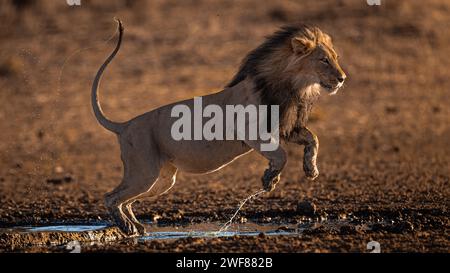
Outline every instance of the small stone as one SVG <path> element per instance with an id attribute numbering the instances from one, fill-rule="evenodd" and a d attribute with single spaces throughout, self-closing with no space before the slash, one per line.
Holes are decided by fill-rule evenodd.
<path id="1" fill-rule="evenodd" d="M 177 214 L 184 215 L 185 214 L 184 210 L 178 209 L 177 212 Z"/>
<path id="2" fill-rule="evenodd" d="M 281 226 L 279 227 L 278 227 L 277 231 L 280 232 L 295 232 L 295 229 L 293 228 L 291 228 L 287 226 Z"/>
<path id="3" fill-rule="evenodd" d="M 44 135 L 44 132 L 41 128 L 39 131 L 38 129 L 37 136 L 39 139 L 43 139 Z"/>
<path id="4" fill-rule="evenodd" d="M 54 172 L 57 174 L 62 174 L 64 171 L 63 167 L 59 166 L 57 166 L 54 168 Z"/>
<path id="5" fill-rule="evenodd" d="M 287 226 L 282 226 L 278 227 L 277 231 L 285 231 L 289 229 Z"/>
<path id="6" fill-rule="evenodd" d="M 386 106 L 385 109 L 386 113 L 390 114 L 394 114 L 398 113 L 398 108 L 396 106 L 392 106 L 393 105 L 389 106 Z"/>
<path id="7" fill-rule="evenodd" d="M 297 208 L 297 213 L 299 213 L 305 215 L 312 216 L 316 214 L 317 210 L 317 208 L 315 204 L 311 202 L 307 201 L 303 201 L 303 202 L 298 203 Z"/>
<path id="8" fill-rule="evenodd" d="M 57 185 L 62 183 L 62 179 L 60 178 L 49 178 L 45 181 L 48 183 Z"/>
<path id="9" fill-rule="evenodd" d="M 162 218 L 162 216 L 158 214 L 155 214 L 152 219 L 154 221 L 152 222 L 157 222 L 158 220 Z"/>
<path id="10" fill-rule="evenodd" d="M 61 175 L 57 175 L 54 177 L 49 178 L 45 181 L 48 183 L 52 184 L 59 185 L 63 183 L 70 183 L 76 180 L 75 179 L 71 174 L 67 174 L 62 176 Z"/>
<path id="11" fill-rule="evenodd" d="M 407 221 L 403 221 L 405 222 L 401 222 L 395 225 L 394 226 L 394 232 L 401 233 L 407 232 L 411 232 L 414 231 L 414 226 L 411 222 Z"/>
<path id="12" fill-rule="evenodd" d="M 65 175 L 63 179 L 64 182 L 69 183 L 73 181 L 75 179 L 70 175 Z"/>

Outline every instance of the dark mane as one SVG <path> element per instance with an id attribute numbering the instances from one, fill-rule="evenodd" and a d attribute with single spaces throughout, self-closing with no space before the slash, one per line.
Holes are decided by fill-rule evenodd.
<path id="1" fill-rule="evenodd" d="M 283 46 L 290 45 L 290 39 L 309 28 L 308 26 L 301 24 L 297 26 L 287 26 L 283 27 L 272 35 L 267 37 L 265 41 L 258 47 L 249 53 L 243 60 L 238 71 L 231 81 L 226 87 L 233 87 L 248 77 L 252 79 L 256 88 L 255 92 L 260 92 L 262 105 L 279 105 L 280 115 L 280 135 L 287 138 L 295 128 L 299 126 L 306 126 L 309 114 L 312 108 L 312 101 L 299 99 L 298 92 L 293 85 L 291 81 L 281 80 L 274 78 L 275 75 L 270 76 L 265 76 L 260 73 L 259 69 L 267 65 L 267 61 L 271 59 Z M 268 130 L 270 127 L 270 113 L 269 111 Z"/>
<path id="2" fill-rule="evenodd" d="M 265 41 L 259 46 L 255 49 L 250 52 L 243 60 L 238 71 L 231 81 L 231 82 L 226 85 L 226 87 L 232 87 L 244 80 L 247 76 L 251 76 L 255 77 L 258 73 L 257 68 L 261 62 L 265 59 L 281 46 L 289 39 L 291 38 L 297 33 L 307 26 L 304 25 L 297 26 L 285 26 L 281 28 L 273 34 L 267 37 Z"/>

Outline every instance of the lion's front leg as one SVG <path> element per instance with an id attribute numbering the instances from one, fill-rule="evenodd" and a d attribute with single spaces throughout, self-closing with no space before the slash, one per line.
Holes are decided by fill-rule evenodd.
<path id="1" fill-rule="evenodd" d="M 267 159 L 269 160 L 269 166 L 265 171 L 261 179 L 263 185 L 263 189 L 267 192 L 270 192 L 274 190 L 276 185 L 280 180 L 281 173 L 287 162 L 287 157 L 286 153 L 282 147 L 278 146 L 275 150 L 271 151 L 265 151 L 261 150 L 261 142 L 257 141 L 245 141 L 247 145 L 248 145 Z"/>
<path id="2" fill-rule="evenodd" d="M 314 140 L 306 144 L 305 143 L 304 154 L 303 168 L 305 172 L 305 173 L 308 178 L 313 180 L 318 177 L 319 173 L 316 162 L 318 153 L 319 144 L 317 136 L 313 134 L 312 137 L 313 135 Z"/>
<path id="3" fill-rule="evenodd" d="M 280 180 L 281 172 L 282 168 L 274 168 L 272 165 L 274 164 L 269 164 L 269 168 L 265 170 L 265 171 L 261 179 L 263 185 L 263 189 L 267 192 L 270 192 L 274 190 L 276 185 Z"/>
<path id="4" fill-rule="evenodd" d="M 303 169 L 304 169 L 306 177 L 313 180 L 318 177 L 319 173 L 317 166 L 317 158 L 319 146 L 319 142 L 318 137 L 307 128 L 305 127 L 297 127 L 291 134 L 288 139 L 288 141 L 296 143 L 305 146 L 304 151 Z"/>

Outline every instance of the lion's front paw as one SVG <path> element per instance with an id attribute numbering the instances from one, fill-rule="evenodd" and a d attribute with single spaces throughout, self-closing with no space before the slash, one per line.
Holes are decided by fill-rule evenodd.
<path id="1" fill-rule="evenodd" d="M 317 166 L 314 164 L 304 164 L 304 171 L 307 178 L 311 180 L 315 180 L 319 175 L 319 172 Z"/>
<path id="2" fill-rule="evenodd" d="M 267 171 L 266 169 L 262 178 L 263 187 L 266 192 L 270 192 L 274 190 L 276 185 L 280 180 L 280 172 L 278 171 L 267 169 Z"/>

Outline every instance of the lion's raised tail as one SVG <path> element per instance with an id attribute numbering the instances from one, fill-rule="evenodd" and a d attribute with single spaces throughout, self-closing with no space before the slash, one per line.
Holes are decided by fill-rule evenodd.
<path id="1" fill-rule="evenodd" d="M 101 76 L 108 65 L 113 59 L 119 50 L 121 45 L 123 33 L 124 29 L 121 20 L 116 19 L 118 23 L 119 37 L 116 47 L 109 57 L 105 61 L 99 69 L 96 75 L 92 86 L 91 97 L 91 101 L 94 113 L 96 118 L 101 125 L 108 130 L 113 132 L 117 134 L 121 133 L 124 127 L 124 124 L 111 121 L 105 116 L 102 110 L 98 97 L 98 88 Z"/>

